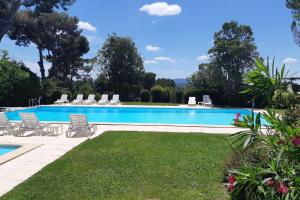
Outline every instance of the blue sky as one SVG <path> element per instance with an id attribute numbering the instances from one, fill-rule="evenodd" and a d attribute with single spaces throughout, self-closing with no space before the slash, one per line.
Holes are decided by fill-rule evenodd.
<path id="1" fill-rule="evenodd" d="M 77 16 L 81 22 L 80 27 L 84 28 L 83 34 L 89 39 L 91 51 L 84 57 L 93 57 L 100 48 L 108 35 L 114 32 L 121 36 L 129 36 L 133 38 L 143 59 L 144 59 L 146 71 L 151 71 L 157 73 L 158 77 L 177 78 L 185 78 L 197 70 L 198 64 L 207 60 L 207 51 L 212 45 L 213 36 L 214 32 L 219 31 L 223 23 L 231 20 L 235 20 L 242 24 L 250 25 L 254 33 L 255 42 L 262 57 L 275 57 L 275 62 L 277 66 L 281 66 L 285 61 L 291 74 L 300 71 L 300 48 L 294 43 L 292 34 L 290 30 L 290 25 L 292 20 L 290 11 L 285 6 L 285 0 L 253 0 L 249 1 L 243 0 L 171 0 L 159 3 L 155 1 L 145 0 L 78 0 L 69 10 L 69 14 Z M 23 60 L 32 70 L 39 73 L 39 70 L 36 63 L 38 56 L 37 51 L 33 45 L 29 47 L 18 47 L 6 37 L 0 44 L 0 49 L 7 49 L 12 57 L 19 60 Z"/>

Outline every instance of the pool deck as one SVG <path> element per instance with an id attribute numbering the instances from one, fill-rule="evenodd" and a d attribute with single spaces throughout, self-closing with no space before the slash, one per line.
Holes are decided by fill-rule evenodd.
<path id="1" fill-rule="evenodd" d="M 63 134 L 58 136 L 32 136 L 26 137 L 4 136 L 0 136 L 0 144 L 20 145 L 27 146 L 34 146 L 35 148 L 30 149 L 17 157 L 1 164 L 0 165 L 0 197 L 14 188 L 14 187 L 23 182 L 43 168 L 57 159 L 83 142 L 89 139 L 88 137 L 66 138 L 65 133 L 68 128 L 68 124 L 62 124 L 63 128 Z M 97 133 L 90 137 L 92 139 L 107 131 L 136 131 L 169 132 L 190 133 L 201 133 L 224 134 L 230 134 L 238 132 L 245 129 L 233 127 L 233 126 L 203 126 L 195 125 L 197 126 L 189 125 L 165 125 L 143 124 L 97 124 Z M 194 107 L 180 106 L 129 106 L 117 105 L 116 107 L 140 107 L 183 108 L 208 108 L 201 106 Z M 70 106 L 65 104 L 62 106 Z M 92 107 L 96 105 L 88 105 Z M 76 106 L 78 105 L 71 105 Z"/>

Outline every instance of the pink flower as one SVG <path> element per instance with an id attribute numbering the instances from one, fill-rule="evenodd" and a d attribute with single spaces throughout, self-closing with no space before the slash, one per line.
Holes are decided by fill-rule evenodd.
<path id="1" fill-rule="evenodd" d="M 236 113 L 235 115 L 235 119 L 239 120 L 238 119 L 242 116 L 241 115 L 240 113 Z"/>
<path id="2" fill-rule="evenodd" d="M 234 184 L 235 180 L 236 180 L 234 176 L 230 175 L 228 178 L 228 189 L 231 193 L 234 189 Z"/>
<path id="3" fill-rule="evenodd" d="M 277 192 L 284 194 L 287 194 L 289 190 L 287 186 L 282 183 L 280 183 L 277 187 Z"/>
<path id="4" fill-rule="evenodd" d="M 294 136 L 291 138 L 292 143 L 296 146 L 299 146 L 300 144 L 300 136 L 298 135 Z"/>

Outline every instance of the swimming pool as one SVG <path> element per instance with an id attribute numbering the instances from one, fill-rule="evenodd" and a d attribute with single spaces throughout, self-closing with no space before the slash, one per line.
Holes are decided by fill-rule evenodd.
<path id="1" fill-rule="evenodd" d="M 12 145 L 14 146 L 8 145 L 0 145 L 0 156 L 1 156 L 8 153 L 13 151 L 19 148 L 20 147 L 22 146 L 18 146 Z"/>
<path id="2" fill-rule="evenodd" d="M 6 113 L 9 119 L 16 121 L 20 120 L 19 113 L 22 112 L 32 112 L 36 114 L 40 121 L 49 122 L 69 122 L 69 114 L 86 114 L 89 122 L 101 123 L 134 124 L 149 124 L 182 125 L 216 125 L 218 126 L 231 125 L 236 113 L 241 113 L 241 115 L 249 114 L 252 112 L 247 109 L 220 109 L 216 108 L 210 109 L 188 108 L 175 108 L 141 107 L 109 107 L 105 106 L 101 107 L 67 106 L 43 106 L 39 107 L 15 111 L 10 111 Z"/>

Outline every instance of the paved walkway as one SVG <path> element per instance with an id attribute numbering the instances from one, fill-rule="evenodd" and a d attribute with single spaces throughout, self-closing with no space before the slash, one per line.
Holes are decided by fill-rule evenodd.
<path id="1" fill-rule="evenodd" d="M 64 134 L 62 135 L 53 137 L 47 136 L 16 137 L 12 136 L 0 136 L 0 144 L 41 144 L 41 146 L 26 153 L 10 161 L 0 165 L 0 196 L 1 196 L 12 189 L 16 186 L 24 181 L 50 163 L 54 161 L 81 143 L 88 139 L 87 137 L 75 138 L 67 138 Z M 98 132 L 90 138 L 92 139 L 107 131 L 148 131 L 171 132 L 195 132 L 218 133 L 225 133 L 227 134 L 236 132 L 240 130 L 236 128 L 194 127 L 159 126 L 145 126 L 123 125 L 98 125 Z M 68 126 L 64 124 L 64 130 L 65 132 Z"/>

